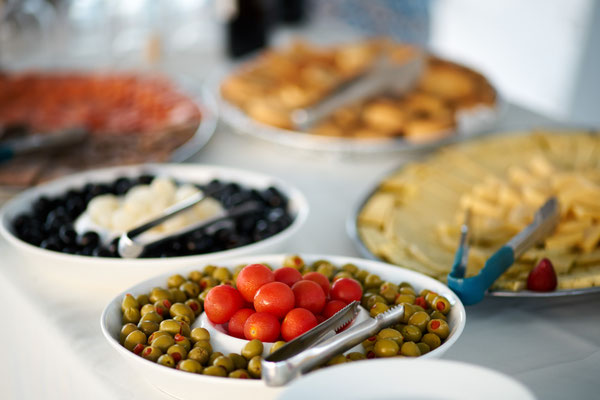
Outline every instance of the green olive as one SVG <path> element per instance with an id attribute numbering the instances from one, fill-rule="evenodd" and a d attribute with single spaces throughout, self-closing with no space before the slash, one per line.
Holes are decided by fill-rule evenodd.
<path id="1" fill-rule="evenodd" d="M 146 342 L 146 336 L 142 331 L 138 330 L 134 330 L 127 335 L 124 341 L 124 347 L 133 352 L 133 348 L 138 344 L 145 344 Z"/>
<path id="2" fill-rule="evenodd" d="M 402 344 L 404 339 L 402 335 L 398 330 L 391 328 L 385 328 L 380 331 L 377 335 L 377 339 L 381 340 L 382 339 L 387 339 L 395 341 L 398 345 Z"/>
<path id="3" fill-rule="evenodd" d="M 427 330 L 429 333 L 433 333 L 440 337 L 440 339 L 446 339 L 449 335 L 449 327 L 446 321 L 439 319 L 434 319 L 430 321 L 429 322 L 427 326 Z"/>
<path id="4" fill-rule="evenodd" d="M 162 299 L 157 301 L 153 304 L 154 306 L 155 312 L 156 312 L 164 318 L 168 317 L 169 315 L 169 310 L 172 304 L 170 300 L 166 299 Z"/>
<path id="5" fill-rule="evenodd" d="M 134 307 L 126 308 L 123 312 L 122 321 L 124 324 L 128 323 L 132 323 L 137 324 L 139 321 L 141 317 L 139 309 L 138 309 Z"/>
<path id="6" fill-rule="evenodd" d="M 174 337 L 175 343 L 180 345 L 186 349 L 186 351 L 189 351 L 190 350 L 192 346 L 190 340 L 186 337 L 180 334 L 176 334 Z"/>
<path id="7" fill-rule="evenodd" d="M 213 265 L 207 265 L 203 268 L 203 272 L 205 276 L 211 276 L 214 271 L 217 267 Z"/>
<path id="8" fill-rule="evenodd" d="M 250 379 L 250 376 L 247 370 L 243 369 L 236 369 L 236 370 L 230 373 L 229 373 L 228 377 L 232 378 L 241 379 Z"/>
<path id="9" fill-rule="evenodd" d="M 198 296 L 200 292 L 200 286 L 196 283 L 192 281 L 187 281 L 180 285 L 179 290 L 180 290 L 188 296 L 188 298 L 193 298 Z"/>
<path id="10" fill-rule="evenodd" d="M 376 341 L 373 351 L 377 357 L 392 357 L 397 355 L 400 348 L 399 344 L 395 340 L 387 339 L 381 339 Z"/>
<path id="11" fill-rule="evenodd" d="M 405 342 L 400 349 L 400 351 L 401 355 L 409 357 L 417 357 L 421 355 L 420 349 L 419 348 L 415 342 L 409 341 L 410 342 Z"/>
<path id="12" fill-rule="evenodd" d="M 430 350 L 434 350 L 435 349 L 441 345 L 441 340 L 439 336 L 433 333 L 425 333 L 421 339 L 421 342 L 425 343 L 429 346 Z"/>
<path id="13" fill-rule="evenodd" d="M 193 310 L 187 305 L 182 303 L 174 303 L 171 307 L 169 311 L 170 316 L 173 318 L 180 315 L 186 317 L 192 322 L 195 320 L 195 314 Z"/>
<path id="14" fill-rule="evenodd" d="M 410 294 L 398 294 L 395 300 L 395 304 L 407 303 L 408 304 L 414 304 L 415 302 L 416 297 L 414 295 Z"/>
<path id="15" fill-rule="evenodd" d="M 214 366 L 222 367 L 228 373 L 232 372 L 235 368 L 235 365 L 232 359 L 226 356 L 220 356 L 215 359 L 212 364 Z"/>
<path id="16" fill-rule="evenodd" d="M 430 347 L 428 344 L 421 341 L 422 342 L 417 343 L 417 345 L 420 351 L 421 355 L 423 355 L 429 352 L 430 351 Z"/>
<path id="17" fill-rule="evenodd" d="M 158 287 L 154 287 L 151 291 L 149 295 L 149 300 L 151 303 L 155 303 L 158 301 L 163 300 L 167 300 L 172 301 L 171 293 L 166 289 Z"/>
<path id="18" fill-rule="evenodd" d="M 173 320 L 179 322 L 183 322 L 189 327 L 193 321 L 191 321 L 189 317 L 185 315 L 175 315 L 177 316 L 173 317 Z"/>
<path id="19" fill-rule="evenodd" d="M 148 343 L 150 346 L 157 337 L 168 335 L 166 336 L 171 336 L 168 332 L 160 331 L 161 330 L 154 332 L 148 337 Z"/>
<path id="20" fill-rule="evenodd" d="M 431 306 L 431 308 L 440 312 L 445 315 L 446 315 L 450 312 L 451 308 L 451 306 L 448 300 L 443 296 L 438 296 L 432 301 Z"/>
<path id="21" fill-rule="evenodd" d="M 178 274 L 170 276 L 167 280 L 167 286 L 170 288 L 178 288 L 181 284 L 185 282 L 186 280 L 182 275 Z"/>
<path id="22" fill-rule="evenodd" d="M 349 361 L 356 361 L 365 360 L 366 358 L 366 357 L 363 353 L 359 352 L 352 352 L 348 354 L 347 353 L 346 357 L 348 360 Z"/>
<path id="23" fill-rule="evenodd" d="M 381 279 L 378 275 L 374 274 L 368 274 L 366 278 L 365 279 L 365 284 L 366 288 L 378 288 L 382 284 L 382 280 Z"/>
<path id="24" fill-rule="evenodd" d="M 212 365 L 205 368 L 204 369 L 203 374 L 205 375 L 221 377 L 226 377 L 227 373 L 225 369 L 219 366 L 216 366 Z"/>
<path id="25" fill-rule="evenodd" d="M 170 288 L 169 291 L 171 293 L 173 300 L 174 303 L 182 303 L 186 301 L 188 297 L 184 292 L 177 288 Z"/>
<path id="26" fill-rule="evenodd" d="M 362 343 L 362 347 L 366 350 L 372 349 L 374 346 L 377 339 L 377 336 L 371 336 L 363 341 Z"/>
<path id="27" fill-rule="evenodd" d="M 159 349 L 155 347 L 149 346 L 148 346 L 141 352 L 141 356 L 145 359 L 155 362 L 157 361 L 159 357 L 163 355 L 163 352 Z"/>
<path id="28" fill-rule="evenodd" d="M 410 304 L 406 303 L 401 303 L 404 307 L 404 313 L 401 319 L 401 323 L 406 324 L 411 316 L 416 312 L 415 305 Z"/>
<path id="29" fill-rule="evenodd" d="M 205 289 L 199 294 L 197 298 L 199 302 L 203 305 L 207 295 L 210 291 L 211 288 L 206 288 L 208 289 Z"/>
<path id="30" fill-rule="evenodd" d="M 195 271 L 191 271 L 188 275 L 188 279 L 197 283 L 199 283 L 200 279 L 204 276 L 202 272 L 197 270 L 193 270 Z M 177 286 L 180 286 L 182 282 Z"/>
<path id="31" fill-rule="evenodd" d="M 371 295 L 367 301 L 367 308 L 370 309 L 372 308 L 374 304 L 379 303 L 387 304 L 387 300 L 381 296 L 379 295 Z"/>
<path id="32" fill-rule="evenodd" d="M 417 327 L 413 325 L 408 325 L 403 328 L 401 332 L 403 336 L 405 341 L 410 341 L 417 342 L 421 339 L 422 335 L 422 334 L 421 330 Z"/>
<path id="33" fill-rule="evenodd" d="M 336 273 L 333 278 L 333 281 L 335 281 L 339 279 L 346 278 L 354 279 L 353 275 L 350 273 L 346 271 L 341 271 L 337 273 Z"/>
<path id="34" fill-rule="evenodd" d="M 221 352 L 214 352 L 210 355 L 208 364 L 211 365 L 213 365 L 214 361 L 215 360 L 219 357 L 225 355 Z"/>
<path id="35" fill-rule="evenodd" d="M 204 328 L 195 328 L 191 330 L 190 336 L 190 340 L 194 343 L 195 343 L 201 340 L 206 340 L 206 341 L 210 340 L 210 333 Z"/>
<path id="36" fill-rule="evenodd" d="M 289 255 L 284 258 L 282 265 L 284 267 L 289 267 L 294 268 L 298 270 L 302 268 L 305 264 L 304 260 L 298 255 Z"/>
<path id="37" fill-rule="evenodd" d="M 196 361 L 191 359 L 186 359 L 179 361 L 176 368 L 183 371 L 194 373 L 199 373 L 197 374 L 203 373 L 203 368 L 201 364 Z"/>
<path id="38" fill-rule="evenodd" d="M 327 262 L 323 262 L 316 268 L 316 272 L 318 272 L 324 275 L 330 280 L 332 279 L 335 273 L 335 267 L 331 264 Z"/>
<path id="39" fill-rule="evenodd" d="M 262 368 L 261 365 L 262 357 L 257 355 L 253 357 L 249 360 L 247 369 L 251 377 L 256 378 L 258 378 L 257 379 L 261 377 L 261 372 Z"/>
<path id="40" fill-rule="evenodd" d="M 140 320 L 143 321 L 150 321 L 155 322 L 158 324 L 160 324 L 163 320 L 163 319 L 159 314 L 154 311 L 150 311 L 145 314 L 143 314 Z"/>
<path id="41" fill-rule="evenodd" d="M 380 314 L 388 310 L 389 306 L 383 303 L 378 302 L 373 305 L 369 311 L 371 316 L 371 317 L 375 317 Z"/>
<path id="42" fill-rule="evenodd" d="M 347 358 L 342 354 L 339 354 L 328 361 L 327 364 L 328 366 L 340 364 L 348 362 Z"/>
<path id="43" fill-rule="evenodd" d="M 218 267 L 213 271 L 212 276 L 215 279 L 221 282 L 229 280 L 232 278 L 230 271 L 227 268 L 223 267 Z"/>
<path id="44" fill-rule="evenodd" d="M 220 283 L 215 279 L 211 277 L 213 276 L 206 276 L 202 278 L 198 284 L 200 288 L 202 288 L 205 290 L 210 289 L 218 285 Z"/>
<path id="45" fill-rule="evenodd" d="M 232 361 L 234 365 L 234 369 L 236 370 L 241 369 L 245 369 L 247 366 L 247 360 L 242 356 L 238 354 L 234 353 L 230 353 L 228 356 Z"/>
<path id="46" fill-rule="evenodd" d="M 209 354 L 209 357 L 211 353 L 212 355 L 213 350 L 212 346 L 208 340 L 199 340 L 194 344 L 194 348 L 202 348 L 206 350 Z"/>
<path id="47" fill-rule="evenodd" d="M 152 341 L 151 345 L 158 348 L 164 353 L 168 350 L 169 347 L 175 344 L 175 341 L 171 335 L 161 335 L 163 336 L 154 337 Z"/>
<path id="48" fill-rule="evenodd" d="M 189 326 L 190 325 L 183 321 L 177 321 L 173 319 L 166 319 L 160 323 L 159 330 L 168 332 L 172 335 L 180 334 L 184 336 L 188 336 L 189 338 L 191 332 Z"/>
<path id="49" fill-rule="evenodd" d="M 188 352 L 185 348 L 185 347 L 181 345 L 176 343 L 168 348 L 166 352 L 168 355 L 172 356 L 175 361 L 178 362 L 183 359 L 187 358 L 188 354 Z"/>
<path id="50" fill-rule="evenodd" d="M 433 302 L 438 295 L 437 293 L 430 291 L 429 290 L 425 296 L 424 296 L 427 303 L 430 306 L 430 308 L 433 303 Z"/>
<path id="51" fill-rule="evenodd" d="M 341 269 L 350 273 L 354 275 L 358 272 L 358 268 L 356 265 L 349 263 L 348 263 L 341 266 Z"/>
<path id="52" fill-rule="evenodd" d="M 132 323 L 128 323 L 122 326 L 120 333 L 120 343 L 123 344 L 125 339 L 129 334 L 130 333 L 138 329 L 136 325 Z"/>
<path id="53" fill-rule="evenodd" d="M 157 361 L 158 364 L 172 368 L 176 365 L 176 363 L 174 359 L 170 355 L 164 354 L 160 356 Z"/>
<path id="54" fill-rule="evenodd" d="M 159 325 L 157 322 L 148 320 L 142 320 L 137 325 L 138 329 L 145 333 L 148 336 L 155 332 L 159 330 Z"/>
<path id="55" fill-rule="evenodd" d="M 447 316 L 442 313 L 436 310 L 432 310 L 430 314 L 431 319 L 439 319 L 443 320 L 447 322 Z"/>
<path id="56" fill-rule="evenodd" d="M 380 295 L 385 298 L 388 303 L 392 303 L 395 301 L 396 297 L 398 294 L 398 287 L 396 284 L 389 282 L 384 282 L 384 283 L 380 285 Z"/>
<path id="57" fill-rule="evenodd" d="M 188 306 L 194 313 L 196 317 L 201 314 L 203 310 L 202 303 L 196 299 L 187 299 L 184 304 Z"/>
<path id="58" fill-rule="evenodd" d="M 121 306 L 121 311 L 124 312 L 129 308 L 134 308 L 139 310 L 140 306 L 137 300 L 134 296 L 130 294 L 126 294 L 122 301 Z"/>
<path id="59" fill-rule="evenodd" d="M 412 295 L 416 297 L 416 293 L 413 287 L 409 284 L 405 282 L 404 281 L 405 286 L 402 286 L 402 282 L 399 286 L 399 293 L 402 294 L 408 294 Z"/>
<path id="60" fill-rule="evenodd" d="M 360 270 L 355 273 L 355 277 L 362 283 L 364 283 L 366 279 L 366 278 L 369 274 L 369 272 L 365 270 Z"/>
<path id="61" fill-rule="evenodd" d="M 146 304 L 141 307 L 140 314 L 143 316 L 151 312 L 156 312 L 153 304 Z"/>
<path id="62" fill-rule="evenodd" d="M 276 351 L 284 345 L 287 343 L 284 341 L 276 341 L 276 343 L 275 341 L 271 347 L 269 352 L 272 353 Z"/>
<path id="63" fill-rule="evenodd" d="M 207 364 L 210 358 L 210 354 L 205 348 L 199 347 L 194 347 L 188 352 L 187 357 L 190 359 L 196 360 L 197 361 L 203 365 Z"/>
<path id="64" fill-rule="evenodd" d="M 413 325 L 417 327 L 423 332 L 425 331 L 430 320 L 430 317 L 426 312 L 422 311 L 417 311 L 408 319 L 408 323 L 409 325 Z"/>
<path id="65" fill-rule="evenodd" d="M 253 339 L 247 343 L 241 351 L 241 355 L 248 360 L 250 360 L 257 356 L 261 356 L 264 350 L 263 343 L 257 339 Z"/>
<path id="66" fill-rule="evenodd" d="M 141 294 L 135 297 L 140 307 L 142 307 L 147 304 L 149 303 L 149 296 L 146 294 Z"/>

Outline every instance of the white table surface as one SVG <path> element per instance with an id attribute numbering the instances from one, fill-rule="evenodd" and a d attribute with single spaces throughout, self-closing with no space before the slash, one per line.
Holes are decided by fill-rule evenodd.
<path id="1" fill-rule="evenodd" d="M 3 306 L 3 322 L 0 328 L 0 343 L 4 344 L 0 366 L 0 399 L 73 399 L 77 398 L 96 399 L 120 398 L 141 399 L 159 399 L 167 397 L 125 366 L 120 357 L 109 346 L 100 333 L 99 318 L 104 305 L 118 292 L 91 293 L 84 287 L 66 290 L 46 284 L 34 275 L 23 260 L 18 259 L 4 241 L 0 241 L 0 302 Z M 481 304 L 468 308 L 466 329 L 456 345 L 447 353 L 446 358 L 485 366 L 508 374 L 526 385 L 541 399 L 596 398 L 600 395 L 600 325 L 600 296 L 584 296 L 552 300 L 526 300 L 486 298 Z M 242 167 L 275 175 L 297 186 L 306 194 L 312 209 L 306 224 L 289 246 L 289 252 L 337 254 L 355 256 L 359 255 L 345 231 L 346 219 L 367 188 L 403 159 L 399 156 L 356 159 L 339 159 L 302 153 L 232 133 L 230 129 L 221 124 L 211 142 L 193 158 L 192 162 Z M 543 125 L 550 120 L 511 105 L 499 130 Z"/>

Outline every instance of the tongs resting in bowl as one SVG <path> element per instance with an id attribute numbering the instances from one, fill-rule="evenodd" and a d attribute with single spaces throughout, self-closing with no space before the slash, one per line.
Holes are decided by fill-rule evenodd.
<path id="1" fill-rule="evenodd" d="M 353 301 L 333 316 L 319 325 L 289 342 L 262 360 L 262 378 L 268 386 L 281 386 L 304 373 L 324 363 L 334 356 L 351 348 L 377 333 L 381 329 L 400 322 L 404 314 L 404 306 L 398 305 L 378 315 L 374 318 L 368 318 L 355 326 L 350 326 L 347 330 L 337 333 L 352 322 L 358 316 L 361 304 L 357 301 Z"/>
<path id="2" fill-rule="evenodd" d="M 464 277 L 466 268 L 468 245 L 468 237 L 470 213 L 467 211 L 465 222 L 461 229 L 461 237 L 459 246 L 456 253 L 453 267 L 447 278 L 448 285 L 459 297 L 465 305 L 474 304 L 482 300 L 486 291 L 524 252 L 551 234 L 554 230 L 559 220 L 560 214 L 558 200 L 553 196 L 536 212 L 533 222 L 511 239 L 486 261 L 484 266 L 478 274 L 469 278 Z"/>

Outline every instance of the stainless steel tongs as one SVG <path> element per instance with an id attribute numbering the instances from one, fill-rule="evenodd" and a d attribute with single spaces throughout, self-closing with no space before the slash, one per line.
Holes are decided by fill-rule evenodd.
<path id="1" fill-rule="evenodd" d="M 344 331 L 337 333 L 343 328 L 349 325 L 356 317 L 360 310 L 358 301 L 354 301 L 338 312 L 333 316 L 319 325 L 289 342 L 262 360 L 262 378 L 268 386 L 280 386 L 308 371 L 324 363 L 334 356 L 351 348 L 377 333 L 381 329 L 400 322 L 404 314 L 404 306 L 398 305 L 379 315 L 374 318 L 370 318 Z"/>

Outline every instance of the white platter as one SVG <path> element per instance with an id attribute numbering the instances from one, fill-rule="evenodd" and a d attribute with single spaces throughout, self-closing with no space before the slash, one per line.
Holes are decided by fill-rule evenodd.
<path id="1" fill-rule="evenodd" d="M 308 215 L 309 207 L 304 195 L 296 188 L 272 176 L 236 169 L 217 166 L 201 165 L 145 164 L 135 166 L 115 167 L 88 171 L 68 176 L 37 187 L 26 190 L 7 203 L 0 212 L 0 233 L 20 256 L 27 260 L 27 267 L 33 270 L 39 276 L 63 285 L 84 283 L 89 290 L 110 289 L 114 292 L 139 281 L 141 277 L 145 277 L 157 274 L 186 265 L 196 265 L 221 258 L 276 251 L 282 250 L 285 243 L 293 237 L 304 223 Z M 131 177 L 138 176 L 144 173 L 167 176 L 182 182 L 207 183 L 213 179 L 236 182 L 243 186 L 260 189 L 275 186 L 288 197 L 290 211 L 294 218 L 292 224 L 282 231 L 266 239 L 233 249 L 208 254 L 161 258 L 127 259 L 84 256 L 68 254 L 43 249 L 25 242 L 14 234 L 11 223 L 16 216 L 30 209 L 33 202 L 42 195 L 53 196 L 63 193 L 70 188 L 79 188 L 90 182 L 103 182 L 112 181 L 121 176 Z"/>
<path id="2" fill-rule="evenodd" d="M 153 287 L 166 285 L 167 278 L 174 273 L 179 273 L 185 276 L 192 270 L 202 268 L 204 264 L 198 264 L 190 267 L 179 268 L 166 274 L 152 278 L 129 288 L 114 298 L 104 310 L 100 321 L 102 331 L 109 344 L 115 349 L 134 370 L 139 372 L 150 384 L 178 399 L 196 399 L 201 392 L 203 398 L 237 398 L 250 395 L 254 398 L 274 399 L 283 389 L 267 387 L 261 380 L 240 380 L 192 374 L 168 368 L 146 360 L 125 349 L 118 341 L 121 325 L 121 310 L 120 305 L 123 297 L 127 292 L 135 295 L 149 292 Z M 447 287 L 441 283 L 424 275 L 412 271 L 396 268 L 381 262 L 338 256 L 300 254 L 307 264 L 324 258 L 335 265 L 351 263 L 378 275 L 383 279 L 400 282 L 406 281 L 412 284 L 417 291 L 426 288 L 433 290 L 446 297 L 453 306 L 448 316 L 448 322 L 451 328 L 450 335 L 443 345 L 421 357 L 425 359 L 441 357 L 460 337 L 466 322 L 465 308 L 455 294 Z M 267 263 L 274 267 L 280 267 L 286 255 L 282 254 L 258 255 L 222 260 L 216 264 L 232 268 L 243 263 Z M 236 350 L 229 347 L 221 348 L 215 342 L 214 351 L 221 351 L 226 354 Z M 368 370 L 372 364 L 369 360 L 358 363 L 363 370 Z M 334 369 L 338 367 L 327 367 Z"/>

